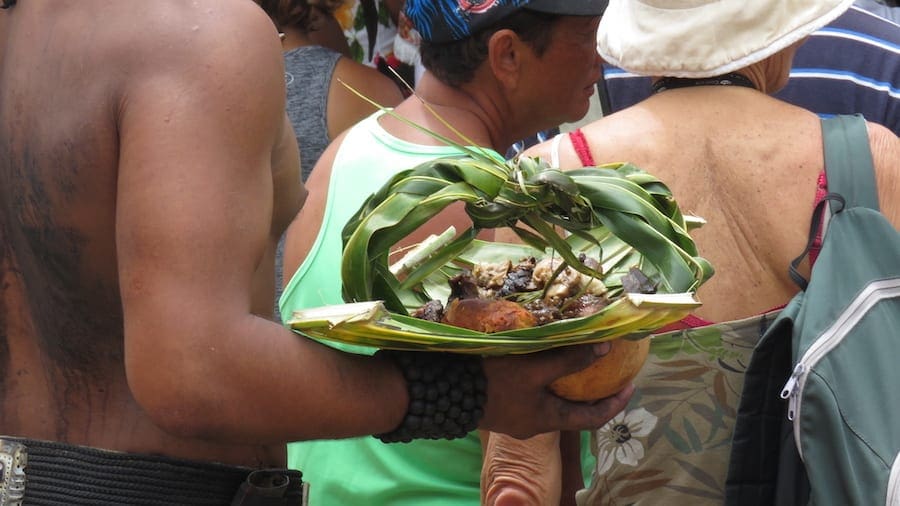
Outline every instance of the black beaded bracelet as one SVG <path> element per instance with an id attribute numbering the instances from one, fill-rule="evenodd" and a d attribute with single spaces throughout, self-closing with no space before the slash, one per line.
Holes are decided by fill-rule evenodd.
<path id="1" fill-rule="evenodd" d="M 405 352 L 382 350 L 376 355 L 389 357 L 399 366 L 406 380 L 409 394 L 409 404 L 406 415 L 400 425 L 394 431 L 373 436 L 386 443 L 402 442 L 407 443 L 415 439 L 454 439 L 463 437 L 476 428 L 483 414 L 483 407 L 486 400 L 486 382 L 480 357 L 449 353 L 415 352 Z"/>

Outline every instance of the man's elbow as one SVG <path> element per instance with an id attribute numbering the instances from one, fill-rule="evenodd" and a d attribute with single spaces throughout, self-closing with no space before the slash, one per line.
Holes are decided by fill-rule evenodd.
<path id="1" fill-rule="evenodd" d="M 131 372 L 129 376 L 129 384 L 133 397 L 152 422 L 163 431 L 175 436 L 194 439 L 208 439 L 212 440 L 221 438 L 225 432 L 222 422 L 224 418 L 221 403 L 217 403 L 214 395 L 204 389 L 201 382 L 193 382 L 174 373 L 171 367 L 161 367 L 155 371 L 149 371 L 145 374 Z"/>

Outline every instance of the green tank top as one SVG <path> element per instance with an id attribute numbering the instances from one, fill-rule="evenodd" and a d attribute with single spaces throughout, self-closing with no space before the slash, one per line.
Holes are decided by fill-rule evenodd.
<path id="1" fill-rule="evenodd" d="M 310 483 L 310 503 L 319 506 L 377 505 L 390 506 L 474 506 L 480 503 L 479 483 L 482 455 L 477 433 L 473 432 L 466 438 L 449 441 L 418 440 L 408 444 L 385 445 L 371 436 L 341 440 L 300 442 L 288 444 L 289 466 L 303 471 L 305 481 Z M 342 303 L 340 261 L 342 251 L 341 230 L 367 197 L 398 172 L 435 158 L 462 154 L 457 148 L 414 144 L 399 139 L 384 131 L 377 122 L 380 112 L 364 120 L 349 130 L 335 158 L 321 228 L 310 253 L 287 285 L 279 301 L 281 313 L 285 318 L 297 309 Z M 373 353 L 373 349 L 325 343 L 341 349 L 358 353 Z M 490 150 L 491 155 L 503 160 L 502 156 Z"/>

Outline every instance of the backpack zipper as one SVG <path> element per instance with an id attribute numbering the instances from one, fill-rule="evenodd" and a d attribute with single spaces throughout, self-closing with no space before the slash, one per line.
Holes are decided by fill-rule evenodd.
<path id="1" fill-rule="evenodd" d="M 800 458 L 803 460 L 803 454 L 800 442 L 800 431 L 799 416 L 802 404 L 803 389 L 810 370 L 833 349 L 839 345 L 850 330 L 881 300 L 900 297 L 900 278 L 894 278 L 871 282 L 848 306 L 828 329 L 823 332 L 820 336 L 807 350 L 795 366 L 790 377 L 782 389 L 780 397 L 789 401 L 788 408 L 788 419 L 792 421 L 795 441 Z"/>
<path id="2" fill-rule="evenodd" d="M 899 452 L 894 461 L 892 466 L 887 489 L 886 506 L 896 506 L 900 505 L 900 454 Z"/>

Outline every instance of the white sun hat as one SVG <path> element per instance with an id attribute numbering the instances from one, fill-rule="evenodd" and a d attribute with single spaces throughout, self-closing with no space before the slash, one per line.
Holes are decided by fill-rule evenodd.
<path id="1" fill-rule="evenodd" d="M 854 0 L 611 0 L 598 29 L 598 50 L 606 61 L 627 71 L 642 75 L 699 78 L 722 75 L 758 62 L 801 40 L 838 17 L 852 4 Z"/>

